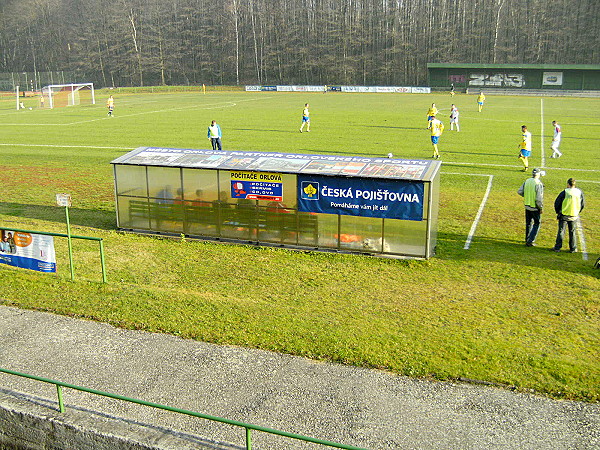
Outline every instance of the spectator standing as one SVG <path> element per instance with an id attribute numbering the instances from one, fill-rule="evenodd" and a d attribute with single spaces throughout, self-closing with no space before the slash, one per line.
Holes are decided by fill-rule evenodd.
<path id="1" fill-rule="evenodd" d="M 580 212 L 584 209 L 584 196 L 582 191 L 576 187 L 576 180 L 570 177 L 567 181 L 567 187 L 557 197 L 554 203 L 555 212 L 557 213 L 558 229 L 555 246 L 553 247 L 553 251 L 560 252 L 563 242 L 566 227 L 568 227 L 569 237 L 569 252 L 573 253 L 577 251 L 575 236 L 575 227 L 579 217 Z"/>
<path id="2" fill-rule="evenodd" d="M 525 215 L 525 238 L 526 246 L 530 247 L 535 245 L 535 240 L 539 231 L 541 215 L 543 212 L 543 203 L 544 187 L 540 177 L 546 173 L 537 168 L 533 168 L 532 177 L 526 180 L 517 191 L 520 196 L 524 197 Z"/>
<path id="3" fill-rule="evenodd" d="M 222 134 L 220 126 L 216 122 L 215 120 L 212 120 L 211 124 L 208 128 L 207 138 L 211 141 L 213 151 L 214 150 L 222 150 L 222 145 L 221 140 Z"/>

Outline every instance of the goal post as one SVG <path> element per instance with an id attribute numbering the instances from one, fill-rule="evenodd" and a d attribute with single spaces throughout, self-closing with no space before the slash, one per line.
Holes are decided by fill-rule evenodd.
<path id="1" fill-rule="evenodd" d="M 65 84 L 49 85 L 42 88 L 42 95 L 40 99 L 40 107 L 53 108 L 67 106 L 73 106 L 85 104 L 95 104 L 95 96 L 93 83 L 73 83 L 71 84 Z"/>

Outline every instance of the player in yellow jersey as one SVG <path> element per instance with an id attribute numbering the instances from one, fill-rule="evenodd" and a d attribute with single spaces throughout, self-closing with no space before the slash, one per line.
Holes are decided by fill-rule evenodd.
<path id="1" fill-rule="evenodd" d="M 437 159 L 441 158 L 438 150 L 438 145 L 439 138 L 444 131 L 444 127 L 443 123 L 439 120 L 434 115 L 430 123 L 431 136 L 431 140 L 433 148 L 433 158 Z"/>
<path id="2" fill-rule="evenodd" d="M 528 157 L 531 156 L 532 142 L 532 137 L 531 132 L 527 131 L 527 126 L 523 125 L 522 128 L 522 139 L 519 145 L 520 150 L 519 157 L 518 157 L 522 162 L 524 166 L 523 170 L 525 173 L 528 169 Z"/>
<path id="3" fill-rule="evenodd" d="M 112 95 L 110 95 L 107 101 L 108 115 L 109 116 L 113 117 L 114 104 L 114 100 Z"/>
<path id="4" fill-rule="evenodd" d="M 478 107 L 479 112 L 481 112 L 485 101 L 485 95 L 481 91 L 480 93 L 477 99 Z"/>
<path id="5" fill-rule="evenodd" d="M 306 103 L 303 110 L 302 117 L 302 121 L 300 129 L 301 134 L 303 130 L 305 123 L 307 127 L 306 131 L 310 133 L 310 124 L 309 109 L 309 105 L 310 104 Z"/>
<path id="6" fill-rule="evenodd" d="M 427 129 L 430 129 L 431 127 L 431 122 L 433 118 L 437 115 L 439 111 L 438 110 L 436 107 L 435 103 L 432 103 L 431 107 L 428 109 L 427 116 L 428 125 Z"/>

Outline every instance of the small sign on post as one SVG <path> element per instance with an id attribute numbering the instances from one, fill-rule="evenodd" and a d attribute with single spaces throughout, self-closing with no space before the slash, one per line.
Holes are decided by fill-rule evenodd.
<path id="1" fill-rule="evenodd" d="M 69 214 L 68 210 L 72 203 L 70 194 L 56 194 L 56 200 L 57 206 L 61 207 L 65 207 L 67 230 L 68 247 L 69 257 L 70 266 L 71 280 L 74 281 L 74 270 L 72 248 L 72 244 L 70 227 Z"/>
<path id="2" fill-rule="evenodd" d="M 68 207 L 72 206 L 71 205 L 71 195 L 69 194 L 56 194 L 56 200 L 57 206 Z"/>

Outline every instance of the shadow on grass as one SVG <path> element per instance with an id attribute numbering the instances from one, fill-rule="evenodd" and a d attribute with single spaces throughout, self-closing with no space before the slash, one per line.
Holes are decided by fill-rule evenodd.
<path id="1" fill-rule="evenodd" d="M 335 151 L 327 150 L 326 154 L 337 154 L 347 156 L 347 157 L 362 156 L 373 158 L 382 158 L 382 156 L 379 156 L 371 152 L 371 153 L 352 152 L 352 153 L 341 151 Z M 313 155 L 322 154 L 324 153 L 312 153 L 315 151 L 312 149 L 305 148 L 303 149 L 299 149 L 300 152 L 306 152 L 308 156 Z"/>
<path id="2" fill-rule="evenodd" d="M 426 127 L 406 127 L 394 126 L 374 125 L 362 125 L 363 127 L 378 128 L 390 129 L 407 130 L 425 130 L 428 128 Z"/>
<path id="3" fill-rule="evenodd" d="M 1 202 L 0 203 L 0 214 L 59 223 L 66 223 L 66 218 L 64 208 L 60 207 Z M 71 225 L 107 230 L 112 230 L 116 229 L 116 214 L 114 210 L 108 210 L 76 208 L 69 208 L 69 217 Z M 27 226 L 14 225 L 15 228 L 27 229 Z M 2 226 L 11 226 L 10 223 L 3 223 Z"/>
<path id="4" fill-rule="evenodd" d="M 231 130 L 238 131 L 244 131 L 263 132 L 267 132 L 288 133 L 292 133 L 297 134 L 299 133 L 299 129 L 297 128 L 294 130 L 269 129 L 267 129 L 249 128 L 231 128 Z"/>
<path id="5" fill-rule="evenodd" d="M 453 154 L 467 155 L 484 156 L 492 156 L 496 158 L 512 159 L 516 159 L 517 158 L 511 155 L 500 155 L 496 153 L 485 153 L 479 152 L 463 151 L 449 150 L 445 150 L 444 153 Z"/>
<path id="6" fill-rule="evenodd" d="M 439 232 L 436 259 L 451 261 L 470 261 L 481 262 L 482 267 L 487 263 L 498 263 L 547 270 L 553 270 L 571 273 L 584 274 L 599 277 L 598 271 L 593 268 L 593 263 L 598 256 L 588 255 L 588 260 L 584 260 L 582 253 L 569 254 L 565 249 L 559 253 L 552 252 L 550 246 L 525 247 L 524 242 L 509 239 L 482 237 L 475 237 L 471 243 L 469 249 L 464 249 L 466 236 L 461 234 Z M 514 276 L 521 276 L 517 270 Z"/>

